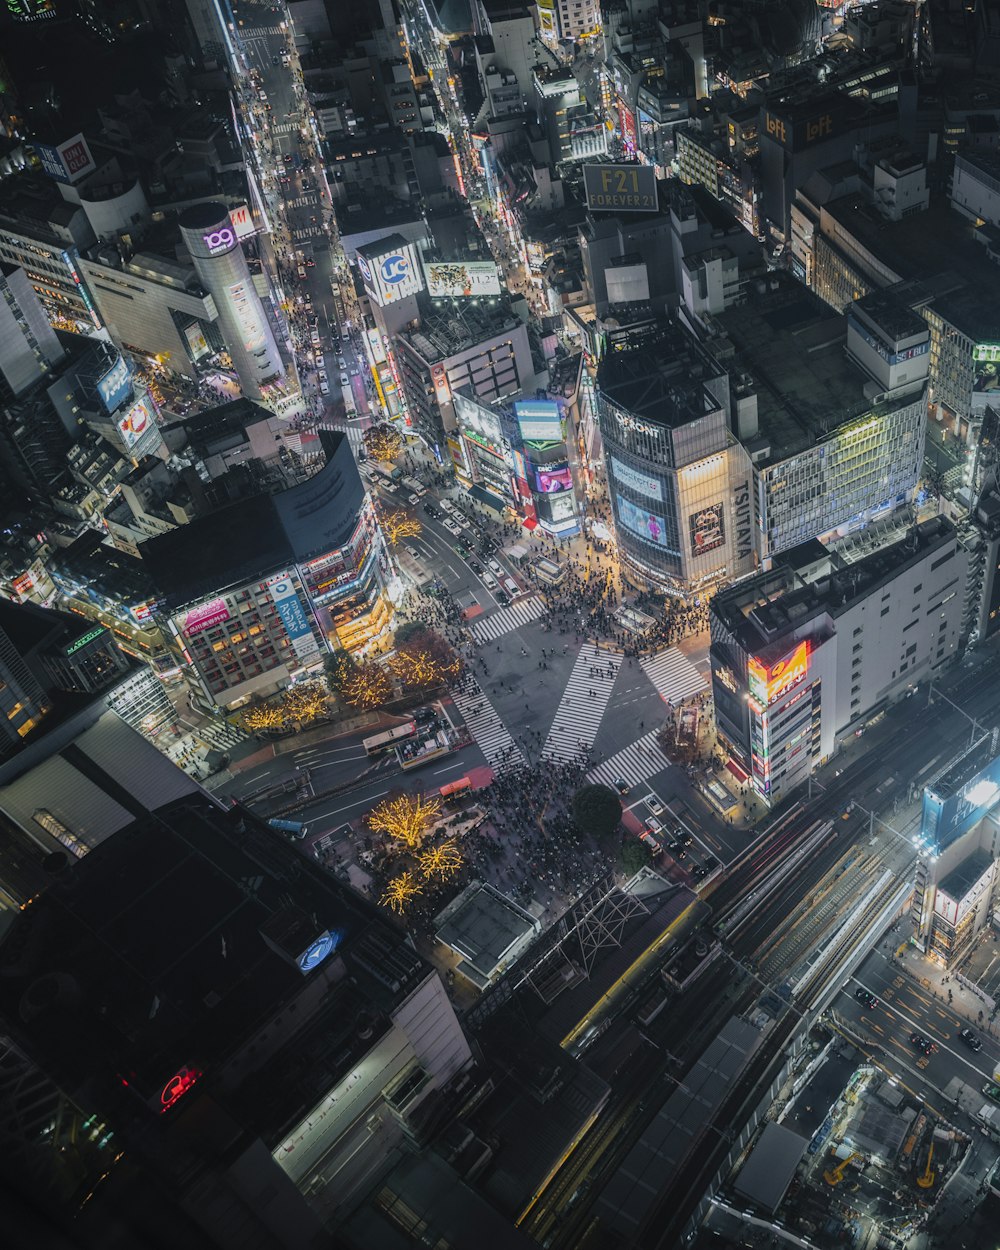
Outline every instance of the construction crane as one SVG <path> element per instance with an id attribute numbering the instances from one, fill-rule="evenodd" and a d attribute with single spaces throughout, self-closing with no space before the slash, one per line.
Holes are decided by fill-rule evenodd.
<path id="1" fill-rule="evenodd" d="M 934 1143 L 931 1141 L 925 1170 L 923 1174 L 916 1178 L 916 1185 L 925 1189 L 932 1187 L 935 1181 L 936 1174 L 930 1169 L 934 1151 Z"/>
<path id="2" fill-rule="evenodd" d="M 859 1152 L 853 1152 L 845 1158 L 832 1170 L 825 1171 L 823 1175 L 825 1182 L 834 1187 L 842 1182 L 846 1168 L 859 1156 Z"/>

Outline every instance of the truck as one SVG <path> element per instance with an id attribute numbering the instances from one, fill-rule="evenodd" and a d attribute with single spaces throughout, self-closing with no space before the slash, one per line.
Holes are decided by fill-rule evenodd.
<path id="1" fill-rule="evenodd" d="M 291 837 L 298 840 L 305 839 L 308 827 L 306 822 L 299 822 L 273 818 L 266 822 L 273 828 L 281 832 L 287 833 Z"/>

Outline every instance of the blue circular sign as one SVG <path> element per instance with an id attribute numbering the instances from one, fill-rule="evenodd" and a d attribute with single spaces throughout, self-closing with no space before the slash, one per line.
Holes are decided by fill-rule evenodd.
<path id="1" fill-rule="evenodd" d="M 406 257 L 400 254 L 394 254 L 383 259 L 381 263 L 381 273 L 384 281 L 390 285 L 395 285 L 405 280 L 409 273 L 410 265 Z"/>
<path id="2" fill-rule="evenodd" d="M 334 946 L 334 937 L 328 933 L 324 933 L 314 941 L 298 959 L 298 965 L 303 972 L 308 972 L 320 964 L 331 952 Z"/>

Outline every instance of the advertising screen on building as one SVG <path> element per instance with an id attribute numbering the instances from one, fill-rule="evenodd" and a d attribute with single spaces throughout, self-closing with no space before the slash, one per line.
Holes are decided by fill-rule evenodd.
<path id="1" fill-rule="evenodd" d="M 768 667 L 754 656 L 748 662 L 748 678 L 750 693 L 755 702 L 764 707 L 770 706 L 806 677 L 808 672 L 809 646 L 808 641 L 803 641 L 790 653 Z"/>
<path id="2" fill-rule="evenodd" d="M 383 240 L 381 245 L 370 245 L 363 252 L 360 248 L 357 255 L 359 267 L 367 293 L 381 308 L 423 290 L 423 280 L 420 266 L 414 246 L 397 236 L 385 247 L 387 241 Z"/>
<path id="3" fill-rule="evenodd" d="M 205 603 L 189 612 L 184 619 L 183 629 L 186 634 L 190 636 L 214 625 L 227 621 L 231 617 L 225 600 L 221 598 L 216 598 Z"/>
<path id="4" fill-rule="evenodd" d="M 117 426 L 127 450 L 131 451 L 150 427 L 154 420 L 150 401 L 146 397 L 142 397 L 133 404 L 122 418 L 117 421 Z"/>
<path id="5" fill-rule="evenodd" d="M 106 410 L 109 414 L 114 412 L 128 399 L 132 392 L 132 372 L 129 364 L 124 357 L 119 357 L 115 364 L 97 383 L 97 391 Z"/>
<path id="6" fill-rule="evenodd" d="M 666 546 L 665 531 L 665 522 L 662 516 L 641 508 L 619 495 L 616 502 L 620 522 L 630 531 L 645 540 L 659 546 Z"/>
<path id="7" fill-rule="evenodd" d="M 230 220 L 235 231 L 236 238 L 241 240 L 256 234 L 256 228 L 248 205 L 242 204 L 230 210 Z"/>
<path id="8" fill-rule="evenodd" d="M 612 476 L 617 483 L 649 498 L 657 500 L 663 500 L 662 483 L 657 479 L 635 470 L 608 454 L 607 460 Z"/>
<path id="9" fill-rule="evenodd" d="M 931 785 L 924 788 L 921 834 L 924 844 L 942 851 L 970 830 L 1000 802 L 1000 758 L 993 755 L 991 734 L 971 748 Z"/>
<path id="10" fill-rule="evenodd" d="M 992 343 L 984 343 L 973 346 L 973 390 L 976 395 L 981 395 L 991 401 L 1000 401 L 1000 344 Z"/>
<path id="11" fill-rule="evenodd" d="M 562 426 L 559 405 L 555 401 L 515 401 L 514 408 L 522 440 L 526 442 L 538 443 L 559 442 L 562 438 Z"/>
<path id="12" fill-rule="evenodd" d="M 242 281 L 228 285 L 228 292 L 241 332 L 245 349 L 251 353 L 259 350 L 264 346 L 265 340 L 262 323 L 255 310 L 252 285 Z"/>
<path id="13" fill-rule="evenodd" d="M 269 588 L 270 594 L 298 658 L 305 659 L 317 653 L 319 649 L 306 613 L 290 578 L 284 577 L 270 584 Z"/>
<path id="14" fill-rule="evenodd" d="M 540 466 L 535 466 L 535 481 L 537 489 L 540 493 L 549 494 L 572 490 L 573 486 L 571 471 L 567 463 L 563 463 Z"/>
<path id="15" fill-rule="evenodd" d="M 184 331 L 192 359 L 196 361 L 209 353 L 209 347 L 203 331 L 197 322 L 186 327 Z"/>
<path id="16" fill-rule="evenodd" d="M 96 169 L 96 163 L 81 132 L 59 146 L 33 142 L 33 148 L 40 161 L 44 173 L 53 180 L 67 184 L 75 183 Z"/>
<path id="17" fill-rule="evenodd" d="M 497 266 L 494 262 L 463 261 L 443 263 L 431 263 L 424 266 L 428 293 L 432 297 L 449 297 L 456 298 L 499 295 L 502 290 Z"/>
<path id="18" fill-rule="evenodd" d="M 690 548 L 692 556 L 700 556 L 723 546 L 725 541 L 724 502 L 718 501 L 689 515 Z"/>
<path id="19" fill-rule="evenodd" d="M 654 167 L 637 164 L 593 164 L 584 166 L 585 189 L 587 200 L 587 208 L 592 211 L 625 212 L 655 212 L 658 208 L 656 177 Z"/>

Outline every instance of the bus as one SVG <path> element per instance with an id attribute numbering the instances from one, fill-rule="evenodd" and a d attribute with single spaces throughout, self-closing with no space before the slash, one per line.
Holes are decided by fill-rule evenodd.
<path id="1" fill-rule="evenodd" d="M 540 558 L 534 562 L 533 569 L 537 579 L 553 587 L 558 587 L 566 578 L 566 567 L 544 558 Z"/>
<path id="2" fill-rule="evenodd" d="M 308 829 L 307 822 L 299 822 L 273 818 L 268 820 L 268 825 L 277 830 L 288 834 L 295 839 L 305 839 Z"/>
<path id="3" fill-rule="evenodd" d="M 353 390 L 350 385 L 342 385 L 341 389 L 346 411 L 347 419 L 353 419 L 357 416 L 357 412 Z"/>
<path id="4" fill-rule="evenodd" d="M 460 778 L 441 786 L 439 790 L 440 797 L 446 801 L 458 798 L 467 791 L 471 790 L 471 783 L 468 775 Z"/>
<path id="5" fill-rule="evenodd" d="M 362 744 L 367 755 L 371 756 L 380 754 L 392 748 L 398 743 L 414 736 L 418 730 L 415 721 L 409 721 L 404 724 L 364 739 Z"/>

